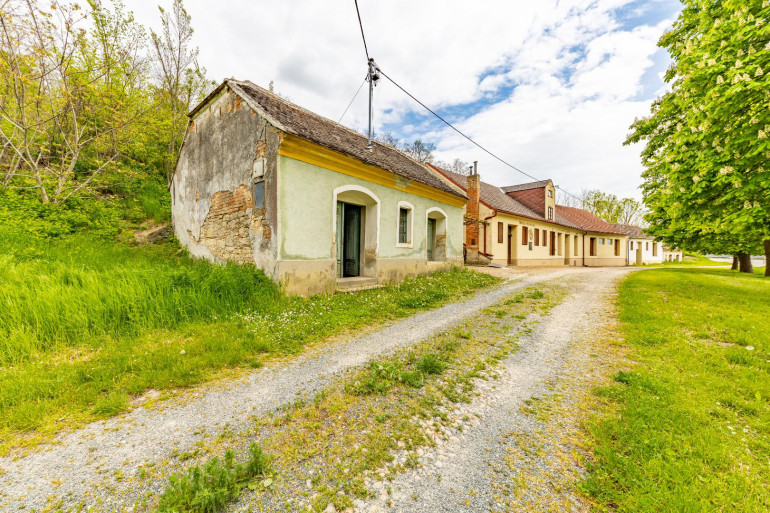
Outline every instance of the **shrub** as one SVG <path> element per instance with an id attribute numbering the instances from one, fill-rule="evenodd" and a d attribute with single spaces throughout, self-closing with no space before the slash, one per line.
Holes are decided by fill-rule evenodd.
<path id="1" fill-rule="evenodd" d="M 239 491 L 255 478 L 265 476 L 270 470 L 269 460 L 260 447 L 256 444 L 251 444 L 246 462 L 236 464 L 233 451 L 228 449 L 222 462 L 216 457 L 211 458 L 204 466 L 193 466 L 184 474 L 171 476 L 169 485 L 161 496 L 157 509 L 162 512 L 214 513 L 223 509 L 227 503 L 237 497 Z"/>

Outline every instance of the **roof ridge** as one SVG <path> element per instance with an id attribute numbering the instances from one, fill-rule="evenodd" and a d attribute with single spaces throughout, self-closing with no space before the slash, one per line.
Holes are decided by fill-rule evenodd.
<path id="1" fill-rule="evenodd" d="M 298 104 L 288 100 L 276 93 L 272 92 L 265 88 L 256 84 L 249 80 L 242 81 L 235 79 L 228 79 L 240 84 L 244 84 L 257 89 L 264 93 L 271 95 L 277 100 L 287 105 L 298 109 L 310 115 L 321 118 L 334 124 L 358 137 L 368 139 L 368 137 L 355 130 L 340 123 L 310 110 Z M 390 148 L 398 152 L 417 163 L 420 164 L 420 163 L 393 145 L 383 142 L 373 138 L 371 142 L 385 147 Z"/>

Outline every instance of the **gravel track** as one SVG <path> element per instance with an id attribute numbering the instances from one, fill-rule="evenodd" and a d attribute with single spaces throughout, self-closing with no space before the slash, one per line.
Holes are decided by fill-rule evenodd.
<path id="1" fill-rule="evenodd" d="M 152 409 L 141 407 L 115 418 L 90 424 L 79 430 L 59 436 L 55 441 L 26 456 L 0 457 L 0 511 L 38 510 L 59 499 L 63 508 L 84 504 L 107 512 L 128 508 L 148 490 L 122 484 L 123 478 L 134 477 L 140 467 L 166 460 L 177 451 L 185 451 L 209 436 L 217 436 L 226 425 L 235 430 L 244 428 L 252 415 L 263 415 L 301 396 L 315 393 L 332 382 L 335 377 L 372 359 L 416 343 L 463 320 L 474 313 L 493 304 L 515 291 L 540 282 L 566 276 L 591 276 L 590 280 L 606 283 L 607 279 L 600 276 L 618 276 L 617 272 L 607 270 L 563 268 L 558 270 L 537 270 L 522 276 L 519 281 L 506 283 L 492 290 L 479 293 L 469 299 L 416 315 L 364 336 L 324 345 L 286 361 L 273 363 L 231 382 L 206 385 L 184 392 Z"/>
<path id="2" fill-rule="evenodd" d="M 477 387 L 479 394 L 469 405 L 462 406 L 456 414 L 470 419 L 441 446 L 427 451 L 421 459 L 423 465 L 398 476 L 391 482 L 375 482 L 373 488 L 378 497 L 370 502 L 356 501 L 356 511 L 371 512 L 393 511 L 402 512 L 470 512 L 538 510 L 552 510 L 544 505 L 554 502 L 554 494 L 561 494 L 559 509 L 582 510 L 586 506 L 567 489 L 549 482 L 549 449 L 533 451 L 539 455 L 519 458 L 511 464 L 511 454 L 522 454 L 521 446 L 544 438 L 538 434 L 544 425 L 526 411 L 526 399 L 548 396 L 561 376 L 590 372 L 590 362 L 584 342 L 590 339 L 609 321 L 607 296 L 614 291 L 618 279 L 628 273 L 628 269 L 606 269 L 578 277 L 570 295 L 541 320 L 530 335 L 520 340 L 521 349 L 509 356 L 497 370 L 501 378 L 490 382 L 479 381 Z M 544 441 L 544 445 L 565 445 L 558 431 Z M 536 481 L 544 475 L 546 482 L 516 487 L 516 482 Z M 587 386 L 575 380 L 566 386 Z M 518 493 L 525 497 L 511 497 Z"/>

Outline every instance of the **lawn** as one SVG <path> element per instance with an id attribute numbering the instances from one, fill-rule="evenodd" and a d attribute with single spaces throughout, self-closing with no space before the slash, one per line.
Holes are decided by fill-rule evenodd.
<path id="1" fill-rule="evenodd" d="M 665 266 L 719 266 L 730 265 L 730 263 L 712 260 L 705 256 L 694 253 L 685 253 L 681 261 L 666 261 L 661 264 Z"/>
<path id="2" fill-rule="evenodd" d="M 498 280 L 487 275 L 458 269 L 410 279 L 398 285 L 354 294 L 301 298 L 284 296 L 272 282 L 251 266 L 220 266 L 189 258 L 172 244 L 140 248 L 103 239 L 78 236 L 46 240 L 0 234 L 0 357 L 0 454 L 18 445 L 38 443 L 59 430 L 126 411 L 137 397 L 152 389 L 158 391 L 194 385 L 216 377 L 223 369 L 258 367 L 267 358 L 301 352 L 308 344 L 358 328 L 379 324 L 450 302 Z"/>
<path id="3" fill-rule="evenodd" d="M 596 443 L 594 458 L 582 487 L 604 509 L 626 511 L 770 511 L 770 305 L 770 279 L 723 270 L 701 269 L 662 269 L 634 273 L 621 285 L 619 296 L 620 320 L 632 365 L 617 372 L 614 385 L 597 390 L 604 406 L 588 427 Z"/>

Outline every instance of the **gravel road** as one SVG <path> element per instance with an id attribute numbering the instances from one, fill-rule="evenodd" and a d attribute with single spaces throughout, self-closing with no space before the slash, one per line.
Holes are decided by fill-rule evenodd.
<path id="1" fill-rule="evenodd" d="M 269 364 L 243 378 L 227 383 L 216 383 L 178 394 L 161 406 L 150 409 L 139 407 L 129 413 L 106 421 L 93 423 L 77 431 L 60 436 L 55 441 L 26 456 L 0 457 L 0 511 L 37 510 L 58 502 L 65 508 L 81 504 L 108 512 L 130 507 L 146 490 L 124 484 L 124 479 L 137 474 L 140 467 L 164 461 L 177 452 L 184 452 L 206 438 L 220 433 L 225 425 L 237 430 L 245 427 L 252 415 L 262 415 L 292 401 L 297 397 L 314 393 L 332 382 L 335 376 L 372 359 L 418 342 L 463 320 L 475 312 L 491 305 L 515 291 L 536 283 L 565 276 L 587 276 L 596 292 L 607 287 L 622 271 L 606 269 L 563 268 L 556 270 L 538 270 L 516 276 L 520 281 L 506 283 L 492 290 L 479 293 L 469 299 L 416 315 L 364 336 L 324 345 L 287 361 Z M 562 311 L 564 318 L 554 322 L 553 340 L 535 351 L 533 358 L 539 361 L 566 343 L 564 329 L 577 329 L 594 297 L 587 291 L 572 312 Z M 544 362 L 531 376 L 515 374 L 514 379 L 505 381 L 515 388 L 531 382 L 531 386 L 549 369 Z M 523 397 L 527 393 L 510 390 L 511 397 Z M 460 451 L 457 458 L 469 458 L 473 455 Z M 504 405 L 514 404 L 515 399 L 506 399 Z M 424 493 L 436 493 L 444 487 Z M 430 508 L 419 511 L 439 511 Z"/>
<path id="2" fill-rule="evenodd" d="M 490 382 L 479 382 L 479 394 L 469 405 L 461 407 L 458 415 L 471 420 L 439 447 L 426 451 L 422 458 L 423 465 L 398 476 L 391 482 L 375 482 L 373 486 L 378 498 L 369 502 L 356 501 L 356 510 L 367 512 L 478 512 L 497 511 L 550 510 L 545 504 L 554 502 L 553 494 L 562 494 L 560 511 L 566 506 L 573 511 L 584 509 L 584 505 L 566 489 L 546 482 L 526 487 L 526 481 L 550 474 L 542 468 L 547 466 L 548 449 L 538 448 L 536 457 L 512 461 L 512 454 L 521 453 L 520 446 L 542 439 L 537 433 L 543 425 L 528 410 L 528 398 L 549 396 L 561 375 L 590 373 L 590 358 L 585 344 L 602 329 L 603 325 L 612 321 L 607 296 L 613 292 L 618 279 L 628 273 L 628 269 L 605 269 L 578 277 L 571 294 L 542 319 L 530 335 L 520 340 L 521 349 L 509 356 L 499 369 L 500 379 Z M 563 443 L 557 430 L 542 445 Z M 582 362 L 575 368 L 575 360 Z"/>

